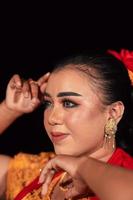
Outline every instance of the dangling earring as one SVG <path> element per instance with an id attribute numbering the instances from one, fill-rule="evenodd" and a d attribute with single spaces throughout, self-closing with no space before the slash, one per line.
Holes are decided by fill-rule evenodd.
<path id="1" fill-rule="evenodd" d="M 110 118 L 106 124 L 105 127 L 105 143 L 108 147 L 108 149 L 111 143 L 113 149 L 115 149 L 115 134 L 117 130 L 117 127 L 116 120 L 112 118 Z"/>

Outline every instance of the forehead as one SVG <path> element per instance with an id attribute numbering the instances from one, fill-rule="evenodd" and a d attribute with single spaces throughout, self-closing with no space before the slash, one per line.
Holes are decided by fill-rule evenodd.
<path id="1" fill-rule="evenodd" d="M 83 90 L 84 89 L 88 90 L 89 86 L 89 82 L 88 77 L 83 74 L 83 72 L 78 71 L 80 70 L 66 69 L 62 69 L 64 70 L 60 70 L 52 73 L 48 81 L 47 88 L 47 90 L 54 88 L 60 88 L 60 90 L 66 90 L 64 91 L 74 90 L 78 92 L 79 90 Z"/>
<path id="2" fill-rule="evenodd" d="M 90 95 L 94 97 L 95 96 L 99 97 L 99 92 L 92 84 L 92 82 L 87 75 L 83 72 L 77 69 L 70 69 L 67 68 L 63 69 L 53 72 L 50 77 L 48 81 L 47 87 L 46 88 L 46 92 L 50 93 L 52 95 L 57 95 L 57 93 L 61 92 L 65 92 L 69 91 L 78 93 L 84 96 L 85 97 L 90 96 Z"/>

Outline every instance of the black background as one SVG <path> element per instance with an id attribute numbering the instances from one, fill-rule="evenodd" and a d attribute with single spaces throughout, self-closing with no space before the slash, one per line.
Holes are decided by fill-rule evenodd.
<path id="1" fill-rule="evenodd" d="M 102 5 L 97 5 L 90 6 L 73 4 L 65 3 L 64 1 L 63 5 L 51 2 L 50 5 L 35 3 L 30 4 L 19 2 L 20 4 L 13 2 L 7 3 L 6 1 L 5 6 L 1 4 L 0 9 L 1 13 L 0 20 L 0 98 L 1 102 L 4 98 L 7 84 L 13 74 L 17 73 L 21 75 L 21 77 L 26 78 L 32 77 L 36 80 L 43 74 L 48 71 L 50 71 L 56 62 L 65 56 L 75 53 L 88 52 L 95 50 L 99 50 L 114 49 L 118 50 L 122 48 L 133 50 L 132 15 L 130 11 L 130 5 L 121 7 L 122 5 L 117 7 L 115 4 L 105 5 L 104 14 L 101 9 Z M 41 151 L 47 151 L 54 150 L 45 132 L 43 125 L 43 108 L 40 107 L 39 109 L 16 120 L 0 137 L 0 152 L 9 155 L 13 155 L 20 151 L 32 153 L 37 153 Z"/>

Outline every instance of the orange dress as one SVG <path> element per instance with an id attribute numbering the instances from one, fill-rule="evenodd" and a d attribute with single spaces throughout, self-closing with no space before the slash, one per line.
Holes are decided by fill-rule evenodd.
<path id="1" fill-rule="evenodd" d="M 7 200 L 50 200 L 52 192 L 57 183 L 59 182 L 62 176 L 62 174 L 61 173 L 56 175 L 53 179 L 50 185 L 47 193 L 45 197 L 41 198 L 41 184 L 38 184 L 38 178 L 40 173 L 39 169 L 43 167 L 44 167 L 45 163 L 55 155 L 52 153 L 42 153 L 39 155 L 18 154 L 12 162 L 11 162 L 8 174 L 7 185 Z M 133 158 L 125 152 L 122 149 L 118 148 L 109 160 L 108 163 L 119 166 L 129 169 L 133 169 Z M 99 200 L 99 198 L 97 197 L 91 197 L 90 200 Z M 86 198 L 82 198 L 86 200 L 88 199 Z"/>

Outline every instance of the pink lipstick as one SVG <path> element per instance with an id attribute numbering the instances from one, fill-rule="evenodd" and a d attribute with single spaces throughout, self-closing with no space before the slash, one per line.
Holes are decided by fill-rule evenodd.
<path id="1" fill-rule="evenodd" d="M 53 143 L 59 142 L 67 137 L 68 137 L 69 134 L 64 133 L 60 132 L 51 132 L 51 138 Z"/>

